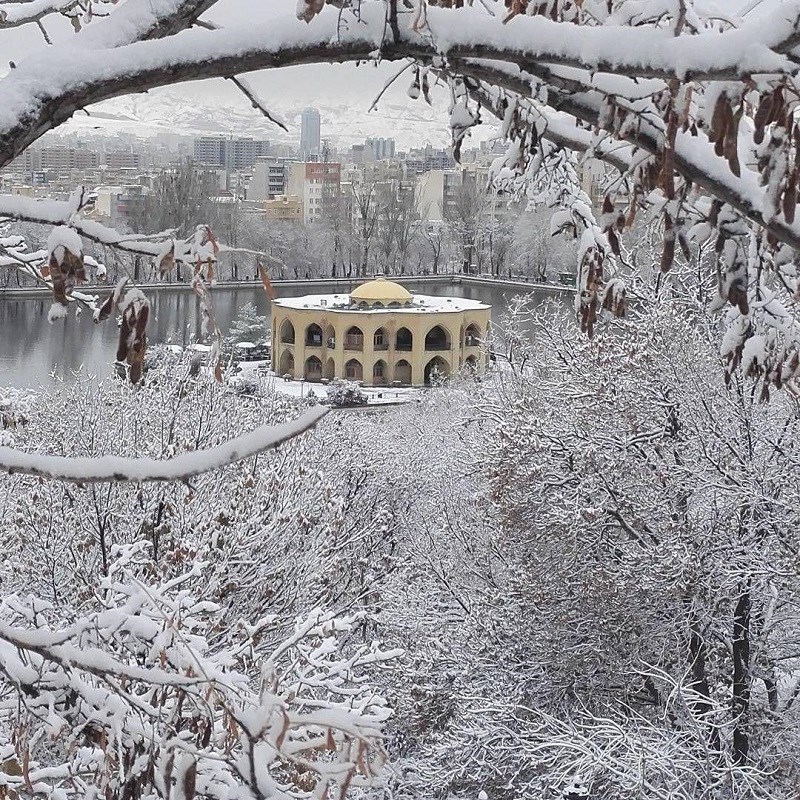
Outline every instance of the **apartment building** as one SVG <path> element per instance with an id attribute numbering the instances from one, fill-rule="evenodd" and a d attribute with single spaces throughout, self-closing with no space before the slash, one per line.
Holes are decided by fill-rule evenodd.
<path id="1" fill-rule="evenodd" d="M 193 149 L 194 159 L 198 164 L 223 168 L 230 171 L 248 170 L 252 168 L 257 159 L 267 156 L 270 150 L 270 143 L 266 140 L 257 140 L 250 138 L 236 138 L 217 135 L 200 137 L 195 139 Z"/>
<path id="2" fill-rule="evenodd" d="M 341 164 L 328 162 L 291 162 L 289 165 L 287 194 L 300 198 L 303 209 L 303 223 L 312 225 L 322 220 L 330 211 L 340 192 L 341 176 Z"/>
<path id="3" fill-rule="evenodd" d="M 261 203 L 287 194 L 288 166 L 290 160 L 283 158 L 261 158 L 254 162 L 252 176 L 247 188 L 247 200 Z"/>
<path id="4" fill-rule="evenodd" d="M 485 198 L 485 210 L 494 217 L 500 218 L 510 211 L 508 198 L 499 194 L 489 183 L 489 168 L 486 164 L 476 163 L 461 165 L 456 169 L 446 170 L 431 170 L 417 177 L 416 187 L 420 217 L 423 221 L 435 223 L 456 219 L 461 212 L 461 204 L 465 203 L 464 193 L 471 190 Z"/>
<path id="5" fill-rule="evenodd" d="M 141 202 L 143 195 L 147 192 L 146 188 L 140 185 L 128 185 L 124 186 L 100 186 L 95 190 L 94 215 L 110 223 L 112 227 L 128 223 L 131 215 L 137 204 Z"/>
<path id="6" fill-rule="evenodd" d="M 138 169 L 143 166 L 143 159 L 141 153 L 125 150 L 111 150 L 104 153 L 103 158 L 103 162 L 110 170 L 134 169 Z"/>

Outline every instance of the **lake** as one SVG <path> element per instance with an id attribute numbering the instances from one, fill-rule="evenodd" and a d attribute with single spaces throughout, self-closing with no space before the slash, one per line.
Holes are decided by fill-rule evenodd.
<path id="1" fill-rule="evenodd" d="M 72 306 L 67 318 L 50 325 L 47 320 L 51 299 L 42 296 L 4 297 L 0 292 L 0 386 L 35 387 L 49 383 L 54 378 L 70 382 L 79 371 L 101 379 L 111 374 L 118 332 L 113 318 L 96 326 L 87 311 L 77 317 Z M 196 299 L 187 285 L 179 288 L 163 288 L 147 293 L 151 303 L 148 337 L 150 343 L 172 343 L 184 346 L 198 340 L 197 334 L 198 320 Z M 412 293 L 462 297 L 480 300 L 491 305 L 494 321 L 500 317 L 512 297 L 531 292 L 527 287 L 484 283 L 453 283 L 448 277 L 433 281 L 402 281 Z M 218 324 L 224 336 L 242 305 L 253 303 L 261 315 L 269 316 L 269 302 L 261 286 L 216 287 L 213 300 Z M 305 294 L 349 291 L 348 285 L 315 282 L 275 286 L 277 296 L 299 296 Z M 533 293 L 544 299 L 554 295 L 548 291 Z"/>

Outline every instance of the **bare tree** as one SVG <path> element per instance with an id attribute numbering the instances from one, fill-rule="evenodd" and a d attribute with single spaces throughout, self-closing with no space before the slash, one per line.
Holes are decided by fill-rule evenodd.
<path id="1" fill-rule="evenodd" d="M 365 174 L 364 179 L 357 184 L 351 186 L 353 215 L 356 223 L 356 233 L 359 256 L 357 264 L 357 275 L 363 277 L 367 276 L 371 247 L 378 228 L 381 210 L 378 181 L 372 176 Z"/>
<path id="2" fill-rule="evenodd" d="M 451 235 L 461 255 L 461 271 L 465 274 L 471 273 L 474 265 L 476 271 L 480 274 L 483 255 L 482 240 L 484 232 L 485 216 L 489 208 L 489 202 L 485 187 L 480 186 L 477 181 L 467 178 L 461 182 L 449 199 L 445 199 L 443 214 Z"/>
<path id="3" fill-rule="evenodd" d="M 381 183 L 378 191 L 379 207 L 380 246 L 383 270 L 390 274 L 405 274 L 406 259 L 415 234 L 418 217 L 418 207 L 419 195 L 414 186 L 405 184 L 401 181 L 388 181 Z"/>

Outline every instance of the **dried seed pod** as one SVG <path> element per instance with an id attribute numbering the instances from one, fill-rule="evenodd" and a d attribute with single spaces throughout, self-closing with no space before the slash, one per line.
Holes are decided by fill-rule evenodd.
<path id="1" fill-rule="evenodd" d="M 688 241 L 686 237 L 685 233 L 682 229 L 678 231 L 677 238 L 678 243 L 681 249 L 682 253 L 684 257 L 687 261 L 691 261 L 691 254 Z"/>
<path id="2" fill-rule="evenodd" d="M 785 190 L 783 194 L 783 213 L 785 221 L 789 224 L 793 224 L 795 217 L 795 212 L 798 200 L 797 185 L 797 173 L 793 172 L 790 176 Z"/>
<path id="3" fill-rule="evenodd" d="M 129 348 L 129 340 L 131 332 L 130 325 L 127 318 L 127 314 L 123 314 L 119 331 L 118 345 L 116 355 L 116 360 L 119 362 L 124 362 L 127 360 Z"/>
<path id="4" fill-rule="evenodd" d="M 298 19 L 310 23 L 323 9 L 325 4 L 325 0 L 301 0 L 298 4 L 296 15 Z"/>
<path id="5" fill-rule="evenodd" d="M 766 124 L 770 124 L 778 121 L 784 113 L 784 107 L 783 88 L 779 86 L 774 89 L 771 99 L 770 108 L 767 118 Z"/>
<path id="6" fill-rule="evenodd" d="M 637 209 L 636 197 L 635 192 L 631 199 L 626 216 L 625 217 L 624 224 L 626 228 L 631 228 L 633 225 L 636 217 Z"/>
<path id="7" fill-rule="evenodd" d="M 165 251 L 161 253 L 157 259 L 156 264 L 158 271 L 161 276 L 165 275 L 173 269 L 175 265 L 175 243 L 173 239 Z"/>
<path id="8" fill-rule="evenodd" d="M 765 130 L 772 103 L 772 95 L 761 94 L 754 120 L 755 131 L 754 132 L 754 143 L 761 144 L 764 138 Z"/>
<path id="9" fill-rule="evenodd" d="M 714 140 L 715 146 L 715 151 L 716 155 L 721 156 L 725 155 L 725 144 L 729 129 L 733 123 L 733 113 L 729 104 L 726 102 L 723 108 L 723 119 L 718 134 Z"/>
<path id="10" fill-rule="evenodd" d="M 660 262 L 660 270 L 665 273 L 669 271 L 674 263 L 675 251 L 675 236 L 673 232 L 670 236 L 665 234 L 664 242 Z"/>
<path id="11" fill-rule="evenodd" d="M 795 171 L 800 171 L 800 125 L 794 124 L 792 131 L 792 136 L 794 147 L 794 167 Z"/>
<path id="12" fill-rule="evenodd" d="M 723 92 L 718 97 L 715 104 L 710 125 L 709 138 L 712 142 L 717 143 L 723 141 L 727 119 L 727 113 L 730 109 L 729 108 L 727 95 Z"/>
<path id="13" fill-rule="evenodd" d="M 620 257 L 620 246 L 618 238 L 612 227 L 605 231 L 611 249 L 613 254 Z"/>
<path id="14" fill-rule="evenodd" d="M 115 294 L 111 293 L 102 304 L 97 311 L 93 320 L 97 323 L 103 322 L 109 317 L 116 303 Z"/>
<path id="15" fill-rule="evenodd" d="M 742 115 L 742 108 L 741 105 L 732 117 L 731 121 L 726 130 L 726 135 L 724 145 L 724 155 L 732 172 L 736 177 L 740 177 L 741 173 L 738 152 L 738 133 L 739 125 Z"/>

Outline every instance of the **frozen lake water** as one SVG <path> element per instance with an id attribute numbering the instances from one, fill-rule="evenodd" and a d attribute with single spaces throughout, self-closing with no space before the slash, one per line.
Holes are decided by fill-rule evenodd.
<path id="1" fill-rule="evenodd" d="M 87 312 L 77 317 L 72 310 L 67 319 L 48 325 L 47 316 L 51 301 L 45 296 L 5 297 L 0 292 L 0 386 L 33 387 L 48 383 L 52 376 L 69 382 L 79 370 L 102 379 L 111 373 L 118 331 L 112 319 L 96 326 Z M 148 341 L 185 345 L 198 340 L 198 317 L 196 300 L 188 286 L 150 291 L 151 315 L 148 327 Z M 515 286 L 476 284 L 454 284 L 449 277 L 434 281 L 403 281 L 410 291 L 415 293 L 473 298 L 491 304 L 495 320 L 501 315 L 511 297 L 529 291 Z M 224 335 L 243 305 L 253 303 L 260 314 L 269 316 L 269 302 L 261 286 L 243 285 L 234 287 L 222 286 L 214 289 L 214 305 L 218 323 Z M 313 281 L 299 286 L 276 285 L 277 296 L 297 296 L 310 293 L 347 292 L 349 287 Z M 563 295 L 565 302 L 572 299 L 570 295 Z M 542 293 L 543 298 L 554 294 Z"/>

